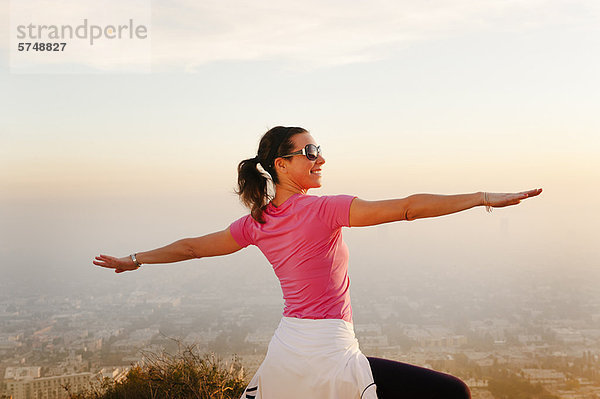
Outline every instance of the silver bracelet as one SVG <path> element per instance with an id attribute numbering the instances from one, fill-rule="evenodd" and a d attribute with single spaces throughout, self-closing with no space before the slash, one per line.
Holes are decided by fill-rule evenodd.
<path id="1" fill-rule="evenodd" d="M 487 212 L 490 213 L 491 213 L 493 209 L 491 205 L 489 204 L 488 193 L 486 192 L 484 192 L 484 204 Z"/>
<path id="2" fill-rule="evenodd" d="M 134 254 L 131 254 L 130 257 L 131 259 L 138 268 L 142 265 L 141 263 L 137 261 L 135 252 Z"/>

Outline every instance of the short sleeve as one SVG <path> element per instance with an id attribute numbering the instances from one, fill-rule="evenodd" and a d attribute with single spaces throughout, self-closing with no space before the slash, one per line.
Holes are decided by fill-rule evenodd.
<path id="1" fill-rule="evenodd" d="M 243 248 L 247 247 L 249 245 L 254 244 L 250 232 L 251 224 L 253 220 L 250 214 L 249 214 L 235 221 L 229 226 L 230 232 L 235 241 Z"/>
<path id="2" fill-rule="evenodd" d="M 331 228 L 336 229 L 342 227 L 350 227 L 349 217 L 350 207 L 355 196 L 345 195 L 336 195 L 334 196 L 324 196 L 322 205 L 320 208 L 320 216 Z"/>

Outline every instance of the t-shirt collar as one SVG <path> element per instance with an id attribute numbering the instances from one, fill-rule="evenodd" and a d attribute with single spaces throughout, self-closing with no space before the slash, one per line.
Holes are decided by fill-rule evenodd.
<path id="1" fill-rule="evenodd" d="M 278 213 L 283 211 L 289 208 L 292 204 L 294 199 L 299 196 L 303 194 L 301 193 L 295 193 L 278 206 L 277 207 L 272 204 L 272 202 L 269 202 L 268 207 L 269 213 Z"/>

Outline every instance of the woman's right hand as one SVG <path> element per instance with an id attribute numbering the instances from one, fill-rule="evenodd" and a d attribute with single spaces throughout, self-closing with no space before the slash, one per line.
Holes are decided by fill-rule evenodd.
<path id="1" fill-rule="evenodd" d="M 125 271 L 129 271 L 136 270 L 139 268 L 133 261 L 129 256 L 120 258 L 110 256 L 101 254 L 101 255 L 95 257 L 95 259 L 93 262 L 95 265 L 104 267 L 114 269 L 116 273 L 121 273 Z"/>
<path id="2" fill-rule="evenodd" d="M 540 188 L 521 192 L 517 193 L 487 193 L 487 203 L 485 199 L 483 205 L 499 208 L 518 204 L 525 199 L 534 197 L 542 193 L 542 189 Z"/>

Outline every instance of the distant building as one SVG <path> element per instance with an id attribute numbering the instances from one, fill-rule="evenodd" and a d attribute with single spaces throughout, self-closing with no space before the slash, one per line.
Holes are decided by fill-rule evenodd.
<path id="1" fill-rule="evenodd" d="M 585 340 L 581 332 L 570 328 L 554 328 L 553 331 L 557 340 L 565 344 L 583 344 Z"/>
<path id="2" fill-rule="evenodd" d="M 467 338 L 463 335 L 454 335 L 449 329 L 435 328 L 428 327 L 424 328 L 409 329 L 405 330 L 405 334 L 416 342 L 420 347 L 427 348 L 449 348 L 458 347 L 467 344 Z"/>
<path id="3" fill-rule="evenodd" d="M 7 367 L 5 371 L 4 380 L 14 380 L 18 381 L 28 379 L 39 378 L 41 375 L 41 367 Z"/>
<path id="4" fill-rule="evenodd" d="M 359 338 L 360 346 L 365 348 L 365 350 L 386 347 L 389 345 L 388 341 L 388 337 L 384 335 L 371 336 L 367 335 L 368 336 L 363 336 Z"/>
<path id="5" fill-rule="evenodd" d="M 119 366 L 117 367 L 108 367 L 102 368 L 96 377 L 101 381 L 108 379 L 117 382 L 123 381 L 126 377 L 131 367 L 127 366 Z"/>
<path id="6" fill-rule="evenodd" d="M 63 386 L 69 386 L 74 393 L 88 387 L 92 374 L 88 372 L 83 373 L 46 377 L 40 377 L 40 367 L 27 367 L 23 368 L 7 368 L 5 375 L 5 380 L 6 394 L 9 398 L 16 399 L 69 399 Z M 13 369 L 10 374 L 14 378 L 6 378 L 9 373 L 9 369 Z"/>
<path id="7" fill-rule="evenodd" d="M 531 335 L 519 334 L 518 337 L 518 341 L 523 344 L 527 345 L 534 344 L 542 344 L 543 342 L 541 335 Z"/>
<path id="8" fill-rule="evenodd" d="M 532 384 L 539 383 L 546 385 L 549 384 L 557 384 L 566 382 L 566 377 L 564 373 L 555 370 L 549 369 L 525 369 L 525 368 L 521 370 L 522 376 L 526 379 Z"/>
<path id="9" fill-rule="evenodd" d="M 381 326 L 377 324 L 371 323 L 373 324 L 355 324 L 354 327 L 355 332 L 357 336 L 366 335 L 381 335 L 382 333 Z"/>
<path id="10" fill-rule="evenodd" d="M 489 384 L 487 379 L 483 379 L 470 378 L 463 381 L 470 387 L 468 388 L 487 388 Z"/>

